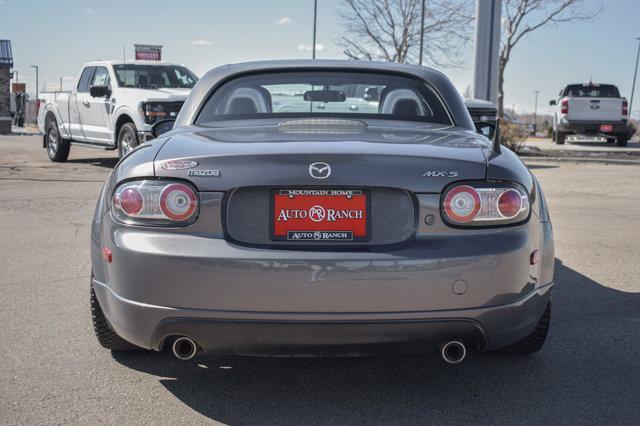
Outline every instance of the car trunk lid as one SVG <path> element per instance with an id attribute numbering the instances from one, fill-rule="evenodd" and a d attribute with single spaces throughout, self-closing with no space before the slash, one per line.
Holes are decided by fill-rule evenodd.
<path id="1" fill-rule="evenodd" d="M 332 127 L 328 130 L 311 126 L 302 126 L 289 131 L 272 124 L 240 127 L 201 129 L 176 133 L 162 148 L 155 159 L 155 172 L 157 176 L 182 178 L 192 181 L 200 191 L 226 191 L 237 188 L 258 186 L 273 187 L 299 186 L 348 187 L 377 187 L 400 188 L 413 192 L 438 193 L 453 180 L 484 179 L 486 175 L 486 159 L 481 148 L 488 142 L 471 131 L 443 126 L 424 124 L 418 128 L 413 124 L 372 125 L 356 128 Z M 310 165 L 317 162 L 327 163 L 331 169 L 330 176 L 320 179 L 310 176 Z M 177 160 L 193 161 L 191 169 L 170 169 L 165 163 Z"/>

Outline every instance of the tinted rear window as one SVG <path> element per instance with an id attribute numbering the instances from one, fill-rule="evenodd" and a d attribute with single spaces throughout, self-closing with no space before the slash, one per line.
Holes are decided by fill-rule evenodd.
<path id="1" fill-rule="evenodd" d="M 619 98 L 620 96 L 619 92 L 616 86 L 610 85 L 600 85 L 578 84 L 566 86 L 561 96 L 576 97 L 591 97 L 598 98 L 596 97 L 609 98 Z"/>
<path id="2" fill-rule="evenodd" d="M 207 101 L 196 120 L 196 124 L 204 125 L 222 120 L 262 118 L 330 117 L 361 118 L 428 122 L 449 125 L 453 124 L 442 101 L 428 85 L 418 80 L 398 75 L 350 72 L 310 71 L 255 74 L 230 80 L 217 89 Z"/>

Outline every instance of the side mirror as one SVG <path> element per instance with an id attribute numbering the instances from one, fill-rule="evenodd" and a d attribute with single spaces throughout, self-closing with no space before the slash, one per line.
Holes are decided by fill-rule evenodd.
<path id="1" fill-rule="evenodd" d="M 549 103 L 550 106 L 554 106 L 558 104 L 557 103 L 556 100 L 551 100 Z"/>
<path id="2" fill-rule="evenodd" d="M 91 86 L 89 90 L 90 96 L 95 98 L 104 97 L 109 97 L 111 93 L 110 87 L 106 86 Z"/>
<path id="3" fill-rule="evenodd" d="M 156 138 L 172 130 L 175 123 L 175 119 L 167 119 L 156 122 L 152 127 L 151 132 L 154 138 Z"/>
<path id="4" fill-rule="evenodd" d="M 474 122 L 477 133 L 478 133 L 486 137 L 491 140 L 495 140 L 494 139 L 496 132 L 496 127 L 497 129 L 496 123 L 489 122 L 483 121 Z"/>

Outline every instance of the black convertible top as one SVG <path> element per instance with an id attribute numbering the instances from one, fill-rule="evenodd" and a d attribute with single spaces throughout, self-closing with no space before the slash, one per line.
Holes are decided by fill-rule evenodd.
<path id="1" fill-rule="evenodd" d="M 413 77 L 429 83 L 440 96 L 450 112 L 456 126 L 472 130 L 476 130 L 461 97 L 451 82 L 444 74 L 427 67 L 387 62 L 344 60 L 278 60 L 241 63 L 222 66 L 211 70 L 203 76 L 192 90 L 181 110 L 174 127 L 182 127 L 191 125 L 203 103 L 220 83 L 232 78 L 257 72 L 279 71 L 332 70 L 343 71 L 348 70 L 397 74 Z"/>

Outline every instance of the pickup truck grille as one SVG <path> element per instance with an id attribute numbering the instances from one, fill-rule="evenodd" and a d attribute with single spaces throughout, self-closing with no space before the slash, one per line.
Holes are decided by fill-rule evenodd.
<path id="1" fill-rule="evenodd" d="M 176 102 L 172 102 L 162 103 L 165 107 L 165 112 L 167 112 L 167 116 L 170 118 L 175 118 L 178 114 L 180 110 L 184 103 L 184 101 L 178 101 Z"/>

